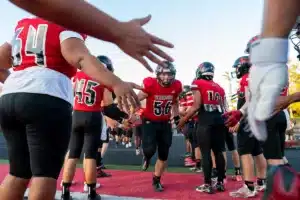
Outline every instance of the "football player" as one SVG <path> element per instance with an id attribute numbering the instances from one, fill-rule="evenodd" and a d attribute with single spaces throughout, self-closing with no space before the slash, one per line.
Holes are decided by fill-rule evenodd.
<path id="1" fill-rule="evenodd" d="M 71 79 L 75 74 L 78 68 L 92 77 L 97 82 L 112 88 L 118 96 L 130 95 L 134 104 L 133 85 L 125 83 L 107 69 L 93 56 L 89 52 L 84 43 L 86 36 L 69 30 L 40 18 L 33 17 L 20 20 L 15 29 L 15 34 L 12 41 L 6 43 L 0 47 L 0 62 L 2 68 L 7 69 L 13 66 L 14 73 L 8 76 L 4 84 L 0 104 L 0 123 L 7 143 L 10 167 L 9 174 L 1 186 L 0 199 L 22 199 L 31 178 L 29 198 L 46 199 L 53 199 L 56 191 L 56 181 L 60 172 L 68 145 L 71 129 L 73 96 Z"/>
<path id="2" fill-rule="evenodd" d="M 286 2 L 279 0 L 265 0 L 263 26 L 261 34 L 261 38 L 252 44 L 250 49 L 251 63 L 253 65 L 249 75 L 249 88 L 250 94 L 248 110 L 248 116 L 249 124 L 254 135 L 260 140 L 266 140 L 267 136 L 267 129 L 265 121 L 271 118 L 273 113 L 276 100 L 279 96 L 282 89 L 288 84 L 288 71 L 286 65 L 288 58 L 288 37 L 300 13 L 300 0 L 293 0 Z"/>
<path id="3" fill-rule="evenodd" d="M 158 154 L 158 158 L 155 167 L 152 183 L 155 191 L 163 191 L 163 187 L 161 183 L 161 177 L 165 168 L 169 153 L 169 148 L 171 147 L 173 134 L 172 132 L 171 119 L 171 109 L 176 125 L 179 119 L 179 114 L 178 107 L 179 109 L 178 97 L 182 90 L 182 84 L 179 80 L 175 80 L 176 70 L 173 64 L 165 60 L 164 65 L 158 65 L 155 71 L 156 75 L 156 78 L 148 77 L 143 80 L 143 90 L 138 94 L 140 101 L 146 99 L 146 106 L 143 112 L 142 133 L 142 145 L 144 156 L 143 170 L 146 171 L 150 165 L 150 160 L 157 150 Z"/>
<path id="4" fill-rule="evenodd" d="M 263 191 L 265 189 L 266 173 L 267 164 L 264 156 L 262 147 L 259 141 L 254 137 L 250 130 L 246 129 L 247 123 L 247 119 L 243 119 L 232 127 L 237 133 L 237 141 L 239 154 L 241 158 L 241 162 L 243 167 L 243 171 L 244 185 L 236 191 L 230 192 L 230 196 L 234 197 L 249 198 L 255 197 L 259 191 Z M 248 80 L 249 72 L 251 65 L 248 56 L 242 56 L 237 59 L 234 63 L 233 67 L 235 70 L 237 79 L 240 79 L 240 85 L 238 91 L 238 96 L 237 109 L 242 108 L 246 101 L 246 96 L 248 84 Z M 256 164 L 256 171 L 257 181 L 255 185 L 254 160 Z"/>
<path id="5" fill-rule="evenodd" d="M 184 166 L 189 167 L 194 166 L 195 164 L 192 158 L 193 157 L 195 157 L 191 154 L 193 154 L 192 146 L 190 141 L 189 132 L 190 127 L 190 123 L 186 123 L 184 127 L 181 131 L 183 134 L 185 138 L 186 150 L 184 162 Z M 179 95 L 179 112 L 180 116 L 184 116 L 186 114 L 187 106 L 187 93 L 190 92 L 191 92 L 190 86 L 189 85 L 185 85 L 183 88 L 183 92 Z M 193 124 L 191 124 L 192 126 L 193 128 Z"/>
<path id="6" fill-rule="evenodd" d="M 225 177 L 225 160 L 222 152 L 225 144 L 225 133 L 226 129 L 222 116 L 224 111 L 225 93 L 223 88 L 213 81 L 214 73 L 214 66 L 209 62 L 205 62 L 200 64 L 196 71 L 196 80 L 193 80 L 192 87 L 194 98 L 193 106 L 189 109 L 187 114 L 180 120 L 178 127 L 181 128 L 198 110 L 198 119 L 196 137 L 197 135 L 197 146 L 200 146 L 202 157 L 202 164 L 204 175 L 205 183 L 197 187 L 196 191 L 212 194 L 214 191 L 211 178 L 212 172 L 212 166 L 211 149 L 215 153 L 216 165 L 218 173 L 216 188 L 219 192 L 225 190 L 223 181 Z"/>
<path id="7" fill-rule="evenodd" d="M 80 156 L 82 149 L 84 154 L 85 190 L 88 194 L 88 200 L 96 200 L 101 198 L 96 192 L 96 180 L 97 176 L 96 171 L 96 163 L 97 151 L 101 140 L 100 136 L 102 132 L 102 123 L 103 119 L 102 112 L 109 117 L 118 121 L 121 121 L 129 117 L 127 114 L 119 110 L 113 102 L 112 95 L 110 91 L 87 75 L 82 71 L 78 71 L 74 77 L 75 85 L 75 94 L 74 101 L 71 139 L 70 137 L 68 157 L 65 162 L 63 174 L 63 182 L 62 184 L 63 188 L 62 199 L 67 200 L 71 199 L 70 192 L 70 188 L 76 169 L 76 164 Z M 98 56 L 97 58 L 109 71 L 113 70 L 112 65 L 110 63 L 103 61 L 103 56 Z"/>

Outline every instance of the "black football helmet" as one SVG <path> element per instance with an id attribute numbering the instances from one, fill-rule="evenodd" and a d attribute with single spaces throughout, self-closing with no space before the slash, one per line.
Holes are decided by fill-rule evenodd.
<path id="1" fill-rule="evenodd" d="M 99 56 L 97 56 L 97 58 L 101 63 L 105 65 L 105 66 L 109 71 L 114 72 L 114 69 L 111 59 L 110 60 L 107 56 L 101 55 Z"/>
<path id="2" fill-rule="evenodd" d="M 166 87 L 170 85 L 175 80 L 176 72 L 175 66 L 171 62 L 167 61 L 164 61 L 164 64 L 166 65 L 158 65 L 156 68 L 155 73 L 158 81 L 161 85 Z"/>
<path id="3" fill-rule="evenodd" d="M 187 93 L 191 91 L 191 89 L 190 85 L 184 85 L 183 88 L 183 92 Z"/>
<path id="4" fill-rule="evenodd" d="M 214 78 L 214 69 L 215 69 L 213 64 L 209 62 L 205 62 L 201 63 L 198 67 L 196 71 L 196 79 L 200 79 L 211 80 Z"/>
<path id="5" fill-rule="evenodd" d="M 241 56 L 243 57 L 239 57 L 234 63 L 233 68 L 235 68 L 236 72 L 236 77 L 239 79 L 244 75 L 248 73 L 251 66 L 251 65 L 250 61 L 249 56 Z"/>
<path id="6" fill-rule="evenodd" d="M 250 48 L 253 42 L 257 41 L 260 37 L 261 36 L 257 35 L 253 37 L 248 41 L 245 51 L 246 54 L 250 54 Z"/>
<path id="7" fill-rule="evenodd" d="M 300 61 L 300 17 L 298 17 L 296 22 L 293 28 L 289 37 L 290 40 L 294 46 L 294 49 L 297 51 L 298 55 L 297 57 Z"/>

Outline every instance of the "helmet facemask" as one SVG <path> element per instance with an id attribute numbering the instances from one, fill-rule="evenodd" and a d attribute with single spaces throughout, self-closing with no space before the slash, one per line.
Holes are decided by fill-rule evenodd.
<path id="1" fill-rule="evenodd" d="M 294 48 L 298 53 L 297 59 L 298 58 L 300 61 L 300 22 L 299 24 L 300 20 L 298 16 L 297 22 L 293 28 L 291 33 L 289 37 L 289 38 L 294 46 Z"/>

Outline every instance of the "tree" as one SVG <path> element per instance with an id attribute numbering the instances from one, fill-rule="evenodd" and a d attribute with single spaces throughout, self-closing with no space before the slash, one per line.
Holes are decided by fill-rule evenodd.
<path id="1" fill-rule="evenodd" d="M 297 62 L 289 61 L 288 65 L 289 67 L 289 86 L 288 93 L 291 94 L 295 93 L 300 91 L 300 63 L 298 60 Z M 295 104 L 291 104 L 289 107 L 290 114 L 292 118 L 300 118 L 300 103 L 293 103 Z"/>

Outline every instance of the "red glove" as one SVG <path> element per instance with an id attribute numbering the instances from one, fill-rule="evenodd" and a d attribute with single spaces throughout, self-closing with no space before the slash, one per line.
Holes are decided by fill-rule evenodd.
<path id="1" fill-rule="evenodd" d="M 230 111 L 224 114 L 223 115 L 225 123 L 226 126 L 228 127 L 232 127 L 236 125 L 241 119 L 243 116 L 242 112 L 238 110 L 233 110 L 235 111 Z"/>

